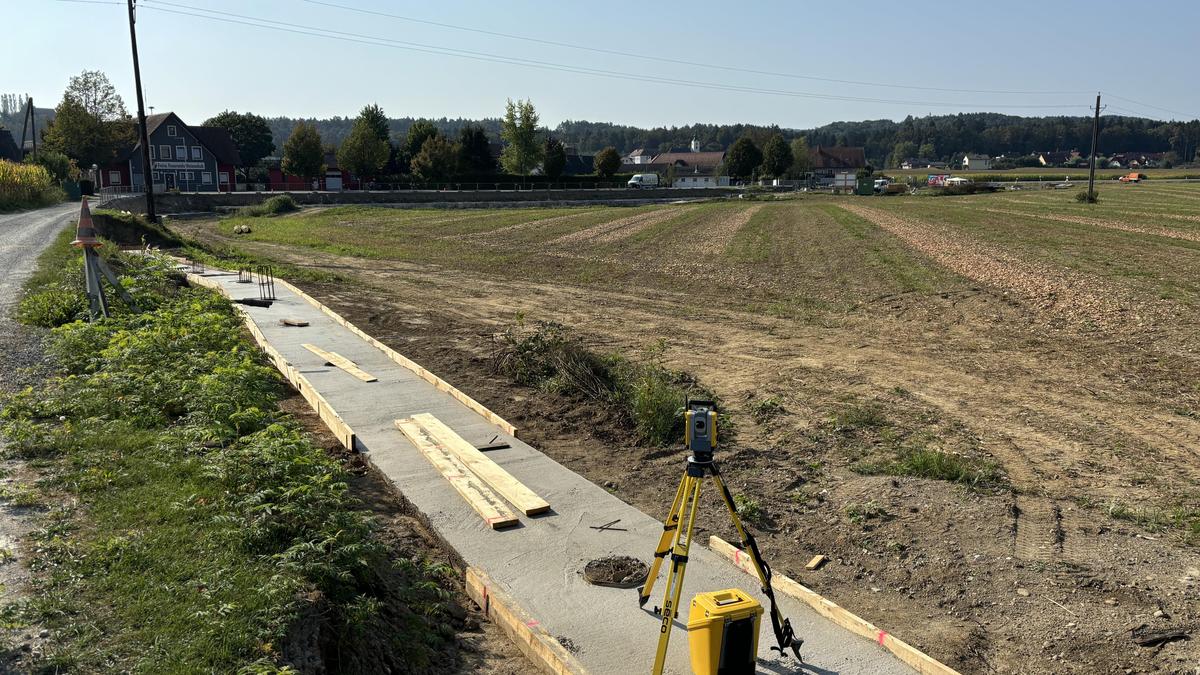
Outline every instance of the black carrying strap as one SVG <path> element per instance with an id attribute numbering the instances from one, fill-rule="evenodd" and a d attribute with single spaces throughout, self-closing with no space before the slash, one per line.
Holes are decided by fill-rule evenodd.
<path id="1" fill-rule="evenodd" d="M 742 545 L 743 549 L 749 550 L 762 569 L 764 585 L 761 591 L 770 599 L 772 628 L 779 646 L 774 648 L 782 654 L 786 649 L 790 648 L 797 659 L 804 662 L 799 652 L 804 640 L 796 637 L 789 619 L 783 618 L 778 608 L 774 592 L 771 584 L 772 572 L 770 567 L 762 557 L 754 537 L 747 531 Z"/>
<path id="2" fill-rule="evenodd" d="M 771 604 L 770 612 L 773 630 L 779 646 L 771 648 L 781 653 L 790 648 L 797 659 L 804 662 L 799 652 L 804 640 L 796 636 L 788 618 L 783 617 L 779 609 L 771 583 L 772 571 L 762 556 L 753 535 L 742 525 L 740 529 L 744 537 L 741 546 L 743 550 L 749 551 L 753 559 L 761 568 L 763 576 L 762 592 L 767 596 Z M 723 481 L 718 481 L 723 493 L 722 496 L 728 506 L 733 509 L 734 501 Z M 708 468 L 715 476 L 720 476 L 719 468 L 714 460 Z"/>

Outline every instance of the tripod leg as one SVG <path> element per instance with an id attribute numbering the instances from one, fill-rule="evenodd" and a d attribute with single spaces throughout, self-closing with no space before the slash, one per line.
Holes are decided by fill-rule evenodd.
<path id="1" fill-rule="evenodd" d="M 660 635 L 652 675 L 660 675 L 663 671 L 673 622 L 676 616 L 684 579 L 697 511 L 702 478 L 684 475 L 683 489 L 685 493 L 685 508 L 687 509 L 686 528 L 676 531 L 675 542 L 671 552 L 672 564 L 667 577 L 667 584 L 661 616 Z"/>
<path id="2" fill-rule="evenodd" d="M 654 554 L 654 558 L 643 587 L 639 591 L 639 606 L 644 606 L 651 594 L 663 561 L 670 551 L 676 533 L 681 516 L 685 486 L 687 479 L 686 474 L 677 488 L 677 492 L 667 517 L 664 521 L 663 532 Z"/>
<path id="3" fill-rule="evenodd" d="M 761 584 L 762 591 L 770 601 L 770 609 L 773 630 L 781 653 L 784 649 L 791 648 L 796 658 L 802 661 L 799 650 L 803 640 L 795 636 L 790 620 L 784 617 L 778 608 L 771 582 L 771 569 L 763 559 L 753 536 L 745 528 L 738 514 L 733 498 L 721 478 L 718 467 L 714 461 L 709 470 L 740 538 L 741 548 L 748 553 Z"/>
<path id="4" fill-rule="evenodd" d="M 98 268 L 108 280 L 116 292 L 127 305 L 135 312 L 141 312 L 132 297 L 121 284 L 116 276 L 102 259 L 97 255 L 95 259 Z M 99 279 L 96 284 L 99 285 Z"/>

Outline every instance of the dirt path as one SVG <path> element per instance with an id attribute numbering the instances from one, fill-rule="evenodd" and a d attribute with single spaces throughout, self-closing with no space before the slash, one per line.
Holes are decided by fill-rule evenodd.
<path id="1" fill-rule="evenodd" d="M 673 207 L 641 213 L 592 226 L 582 230 L 564 235 L 548 242 L 548 246 L 570 247 L 585 243 L 592 244 L 612 243 L 632 236 L 650 227 L 666 221 L 690 210 L 695 207 Z"/>

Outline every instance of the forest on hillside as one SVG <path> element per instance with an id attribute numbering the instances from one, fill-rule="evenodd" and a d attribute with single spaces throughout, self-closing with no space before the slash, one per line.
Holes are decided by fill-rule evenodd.
<path id="1" fill-rule="evenodd" d="M 694 137 L 704 149 L 725 149 L 743 135 L 752 138 L 760 147 L 772 134 L 781 133 L 787 140 L 804 135 L 810 146 L 829 145 L 863 146 L 869 160 L 876 166 L 886 166 L 911 155 L 947 161 L 967 153 L 1016 156 L 1048 151 L 1077 149 L 1086 152 L 1090 146 L 1092 118 L 1083 116 L 1023 117 L 993 113 L 966 113 L 920 117 L 910 116 L 901 121 L 875 120 L 830 123 L 810 130 L 739 124 L 696 124 L 673 127 L 646 128 L 602 122 L 567 120 L 547 131 L 577 152 L 589 154 L 611 145 L 623 154 L 639 147 L 659 148 L 686 147 Z M 1101 126 L 1100 153 L 1105 154 L 1124 152 L 1173 152 L 1179 162 L 1195 158 L 1200 140 L 1200 119 L 1187 122 L 1166 122 L 1137 117 L 1104 116 Z M 354 118 L 338 117 L 327 119 L 310 119 L 326 143 L 337 145 L 348 134 Z M 499 118 L 478 120 L 442 118 L 430 120 L 443 133 L 453 138 L 464 124 L 480 124 L 494 141 L 499 139 Z M 298 119 L 279 117 L 267 119 L 279 148 Z M 416 118 L 392 118 L 389 125 L 394 136 L 403 137 Z"/>

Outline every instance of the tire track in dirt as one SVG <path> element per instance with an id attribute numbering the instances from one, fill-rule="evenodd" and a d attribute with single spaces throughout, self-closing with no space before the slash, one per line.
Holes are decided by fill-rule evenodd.
<path id="1" fill-rule="evenodd" d="M 1144 234 L 1189 241 L 1200 242 L 1200 232 L 1194 232 L 1162 227 L 1132 225 L 1117 221 L 1111 221 L 1080 216 L 1060 215 L 1041 213 L 1031 213 L 1012 210 L 998 209 L 980 209 L 985 212 L 1006 215 L 1014 215 L 1029 218 L 1092 226 L 1102 228 L 1138 234 Z"/>
<path id="2" fill-rule="evenodd" d="M 449 235 L 440 238 L 444 239 L 481 240 L 504 236 L 512 233 L 535 228 L 553 226 L 594 214 L 593 210 L 583 211 L 518 223 L 487 231 Z"/>
<path id="3" fill-rule="evenodd" d="M 1052 314 L 1075 323 L 1093 322 L 1104 327 L 1132 322 L 1142 323 L 1141 313 L 1148 313 L 1145 305 L 1099 278 L 1021 259 L 990 245 L 956 234 L 950 234 L 932 226 L 917 223 L 875 208 L 849 204 L 838 204 L 842 208 L 869 221 L 902 240 L 905 244 L 953 272 L 1028 300 L 1035 310 Z"/>
<path id="4" fill-rule="evenodd" d="M 609 243 L 630 237 L 648 228 L 691 210 L 691 208 L 666 208 L 638 214 L 600 224 L 562 236 L 548 242 L 549 246 L 570 246 L 584 243 L 595 244 Z"/>
<path id="5" fill-rule="evenodd" d="M 764 208 L 764 204 L 758 204 L 739 210 L 733 214 L 719 213 L 697 224 L 697 230 L 708 224 L 710 220 L 715 221 L 715 227 L 706 228 L 696 236 L 687 238 L 686 243 L 682 248 L 685 253 L 693 255 L 721 256 L 740 230 L 748 224 L 752 218 Z"/>

